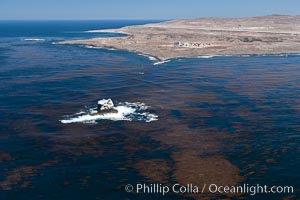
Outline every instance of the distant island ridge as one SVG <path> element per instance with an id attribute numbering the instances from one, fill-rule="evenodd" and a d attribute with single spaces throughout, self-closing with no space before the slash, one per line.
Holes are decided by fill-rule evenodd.
<path id="1" fill-rule="evenodd" d="M 163 61 L 175 58 L 223 55 L 252 55 L 275 54 L 295 54 L 300 53 L 300 16 L 278 15 L 242 18 L 201 18 L 185 20 L 174 20 L 158 23 L 153 23 L 144 25 L 128 26 L 117 29 L 93 30 L 89 32 L 104 32 L 125 33 L 127 36 L 118 37 L 96 38 L 80 40 L 75 40 L 58 42 L 58 44 L 80 44 L 95 47 L 111 48 L 132 51 L 154 57 L 158 60 Z"/>

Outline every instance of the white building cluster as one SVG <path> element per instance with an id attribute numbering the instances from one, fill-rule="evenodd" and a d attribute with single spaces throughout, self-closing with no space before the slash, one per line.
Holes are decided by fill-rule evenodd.
<path id="1" fill-rule="evenodd" d="M 205 48 L 211 46 L 211 43 L 207 43 L 193 42 L 174 42 L 174 47 L 178 47 L 193 48 Z"/>

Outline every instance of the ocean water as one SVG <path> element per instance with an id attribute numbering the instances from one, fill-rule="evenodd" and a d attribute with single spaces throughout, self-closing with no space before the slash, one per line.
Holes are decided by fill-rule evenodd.
<path id="1" fill-rule="evenodd" d="M 246 56 L 227 56 L 178 59 L 162 63 L 142 55 L 119 50 L 92 48 L 80 45 L 56 45 L 56 41 L 97 37 L 112 37 L 121 35 L 110 33 L 86 33 L 87 30 L 116 28 L 129 25 L 150 23 L 156 21 L 0 21 L 0 29 L 0 199 L 73 199 L 195 199 L 193 195 L 178 195 L 171 193 L 165 196 L 154 194 L 147 195 L 128 193 L 124 190 L 126 184 L 146 183 L 183 184 L 193 180 L 189 176 L 195 171 L 203 169 L 203 163 L 209 163 L 206 168 L 211 167 L 210 175 L 216 172 L 221 177 L 229 171 L 229 175 L 222 178 L 221 183 L 229 184 L 236 181 L 240 184 L 279 186 L 294 186 L 294 194 L 264 194 L 235 196 L 231 199 L 278 199 L 299 197 L 300 179 L 299 142 L 300 122 L 300 55 Z M 121 114 L 112 116 L 96 117 L 92 116 L 97 100 L 111 98 Z M 215 200 L 224 196 L 216 194 Z M 238 172 L 238 178 L 230 174 Z M 212 180 L 204 179 L 201 183 Z"/>

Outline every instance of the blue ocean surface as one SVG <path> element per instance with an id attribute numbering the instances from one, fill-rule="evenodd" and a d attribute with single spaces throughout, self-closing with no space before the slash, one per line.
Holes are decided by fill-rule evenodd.
<path id="1" fill-rule="evenodd" d="M 115 33 L 90 33 L 85 31 L 92 30 L 118 28 L 130 25 L 139 25 L 157 21 L 111 21 L 0 21 L 0 196 L 0 200 L 71 199 L 99 199 L 103 200 L 138 199 L 195 199 L 194 195 L 170 193 L 164 196 L 160 194 L 143 194 L 129 193 L 124 190 L 125 185 L 141 183 L 185 184 L 191 181 L 201 184 L 217 183 L 240 184 L 278 186 L 293 186 L 294 193 L 268 194 L 247 194 L 230 197 L 230 199 L 268 199 L 299 198 L 300 178 L 299 141 L 300 133 L 300 55 L 222 56 L 207 58 L 195 58 L 177 59 L 164 63 L 159 63 L 151 58 L 128 51 L 96 48 L 89 48 L 83 45 L 59 45 L 54 42 L 76 39 L 123 36 Z M 122 114 L 105 117 L 91 117 L 98 99 L 112 99 Z M 202 171 L 212 177 L 218 175 L 219 179 L 193 178 L 193 173 Z M 213 199 L 229 198 L 223 194 L 206 194 Z"/>

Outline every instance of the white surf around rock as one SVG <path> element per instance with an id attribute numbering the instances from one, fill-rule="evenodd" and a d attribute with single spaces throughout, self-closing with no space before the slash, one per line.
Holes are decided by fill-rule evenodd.
<path id="1" fill-rule="evenodd" d="M 150 122 L 157 121 L 159 117 L 155 114 L 148 111 L 149 107 L 143 103 L 139 102 L 132 103 L 126 102 L 122 102 L 124 103 L 118 103 L 118 105 L 112 108 L 118 112 L 111 113 L 99 114 L 96 107 L 83 110 L 73 115 L 64 116 L 64 119 L 60 120 L 60 122 L 64 124 L 77 123 L 82 123 L 95 124 L 101 121 L 101 120 L 124 121 L 139 121 Z"/>

